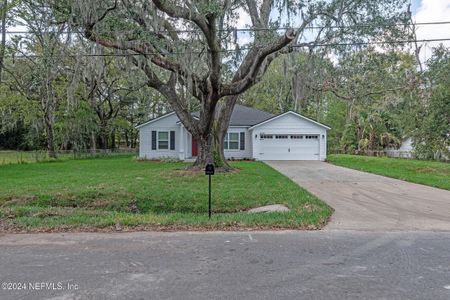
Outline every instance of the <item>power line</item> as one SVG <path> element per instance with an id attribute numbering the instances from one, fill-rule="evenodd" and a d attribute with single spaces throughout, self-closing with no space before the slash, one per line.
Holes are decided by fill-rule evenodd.
<path id="1" fill-rule="evenodd" d="M 420 43 L 435 42 L 450 41 L 450 38 L 441 38 L 437 39 L 426 39 L 410 40 L 388 41 L 357 42 L 345 43 L 322 43 L 314 44 L 313 42 L 308 44 L 294 45 L 289 45 L 285 47 L 289 48 L 299 48 L 322 47 L 356 46 L 375 45 L 392 45 L 399 44 Z M 88 54 L 72 55 L 68 54 L 60 55 L 55 55 L 51 57 L 71 57 L 75 58 L 80 57 L 119 57 L 140 56 L 144 56 L 161 55 L 161 53 L 153 52 L 147 52 L 145 53 L 118 53 L 96 54 Z M 42 58 L 46 56 L 40 55 L 6 55 L 5 58 Z M 254 47 L 244 47 L 239 49 L 224 49 L 218 52 L 225 53 L 229 53 L 241 51 L 250 50 Z M 183 52 L 177 52 L 167 53 L 172 55 L 195 54 L 203 54 L 205 51 L 193 51 L 189 52 L 185 51 Z"/>
<path id="2" fill-rule="evenodd" d="M 438 22 L 428 22 L 406 23 L 402 23 L 386 24 L 380 25 L 382 24 L 369 24 L 371 23 L 363 24 L 359 24 L 344 26 L 346 25 L 324 26 L 306 26 L 305 29 L 321 29 L 325 28 L 342 29 L 348 28 L 369 27 L 373 27 L 371 26 L 380 27 L 388 27 L 405 26 L 409 26 L 413 25 L 417 26 L 428 25 L 441 25 L 450 24 L 450 21 L 440 21 Z M 291 28 L 289 27 L 280 27 L 278 28 L 273 28 L 275 29 L 267 28 L 242 29 L 235 29 L 238 31 L 266 31 L 287 30 Z M 300 29 L 298 28 L 292 28 L 295 29 Z"/>
<path id="3" fill-rule="evenodd" d="M 318 44 L 319 47 L 340 46 L 350 46 L 369 45 L 373 45 L 394 44 L 399 44 L 420 43 L 433 42 L 446 41 L 450 41 L 450 38 L 437 38 L 435 39 L 425 39 L 411 40 L 389 41 L 384 41 L 362 42 L 340 43 L 326 43 Z M 299 47 L 310 47 L 308 46 L 300 45 Z M 298 47 L 298 45 L 292 45 L 292 47 Z M 317 46 L 312 43 L 311 46 Z"/>
<path id="4" fill-rule="evenodd" d="M 313 25 L 305 27 L 305 30 L 314 29 L 322 29 L 326 28 L 339 29 L 347 29 L 365 27 L 379 27 L 381 28 L 386 27 L 409 26 L 415 26 L 442 25 L 446 25 L 450 24 L 450 21 L 437 21 L 435 22 L 424 22 L 406 23 L 384 24 L 359 24 L 344 26 L 346 25 L 324 26 L 315 26 Z M 274 28 L 233 28 L 220 30 L 218 31 L 225 32 L 246 32 L 269 31 L 278 31 L 291 29 L 296 30 L 301 28 L 298 27 L 278 27 Z M 160 30 L 156 31 L 142 30 L 139 32 L 150 33 L 200 33 L 200 30 Z M 5 33 L 11 35 L 14 34 L 33 34 L 37 32 L 24 30 L 22 31 L 8 31 Z M 78 33 L 83 35 L 84 31 L 75 31 L 64 31 L 59 34 L 73 34 Z M 133 29 L 129 31 L 114 31 L 114 33 L 132 33 Z"/>

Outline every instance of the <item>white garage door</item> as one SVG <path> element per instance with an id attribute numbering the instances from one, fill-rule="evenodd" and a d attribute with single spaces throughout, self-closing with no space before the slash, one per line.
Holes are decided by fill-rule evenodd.
<path id="1" fill-rule="evenodd" d="M 261 146 L 261 157 L 265 160 L 319 160 L 319 155 L 320 151 L 319 146 L 319 135 L 307 134 L 261 134 L 260 138 Z"/>

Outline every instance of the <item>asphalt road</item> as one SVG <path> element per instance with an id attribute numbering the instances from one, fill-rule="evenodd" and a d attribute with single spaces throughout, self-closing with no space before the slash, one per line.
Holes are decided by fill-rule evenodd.
<path id="1" fill-rule="evenodd" d="M 3 283 L 0 292 L 0 299 L 227 299 L 450 299 L 450 232 L 392 232 L 386 233 L 351 231 L 327 231 L 305 232 L 290 231 L 286 232 L 198 233 L 177 233 L 61 234 L 7 235 L 0 236 L 0 282 L 33 284 L 39 283 L 40 290 L 4 290 Z M 52 283 L 57 287 L 60 282 L 63 290 L 49 290 L 44 285 Z"/>
<path id="2" fill-rule="evenodd" d="M 353 230 L 363 230 L 367 231 L 374 230 L 399 231 L 404 230 L 435 230 L 450 231 L 450 191 L 435 188 L 341 167 L 324 162 L 306 161 L 269 161 L 268 164 L 317 196 L 335 209 L 334 213 L 326 229 Z"/>

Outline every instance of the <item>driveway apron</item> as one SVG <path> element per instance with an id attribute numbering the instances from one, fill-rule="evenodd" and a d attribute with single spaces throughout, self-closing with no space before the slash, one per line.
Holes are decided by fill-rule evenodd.
<path id="1" fill-rule="evenodd" d="M 332 219 L 326 229 L 371 230 L 387 230 L 391 231 L 418 230 L 450 231 L 450 191 L 430 187 L 332 165 L 324 162 L 308 161 L 267 161 L 266 163 L 318 197 L 335 209 Z"/>

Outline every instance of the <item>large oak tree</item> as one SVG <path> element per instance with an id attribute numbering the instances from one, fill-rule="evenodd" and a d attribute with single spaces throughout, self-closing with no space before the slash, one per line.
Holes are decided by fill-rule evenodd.
<path id="1" fill-rule="evenodd" d="M 187 130 L 199 141 L 200 151 L 195 165 L 201 167 L 207 162 L 212 161 L 215 144 L 223 161 L 223 138 L 228 126 L 232 111 L 239 95 L 257 83 L 275 57 L 294 51 L 298 47 L 312 47 L 319 43 L 364 41 L 368 38 L 380 37 L 384 39 L 395 38 L 396 26 L 385 26 L 405 21 L 404 1 L 390 0 L 279 0 L 203 0 L 199 1 L 163 0 L 65 0 L 52 3 L 62 18 L 82 31 L 84 38 L 108 48 L 116 49 L 117 54 L 131 55 L 129 61 L 139 67 L 146 76 L 148 86 L 155 89 L 164 96 Z M 193 117 L 186 104 L 193 99 L 197 100 L 201 111 L 198 119 Z M 239 20 L 249 16 L 249 31 L 235 30 Z"/>

